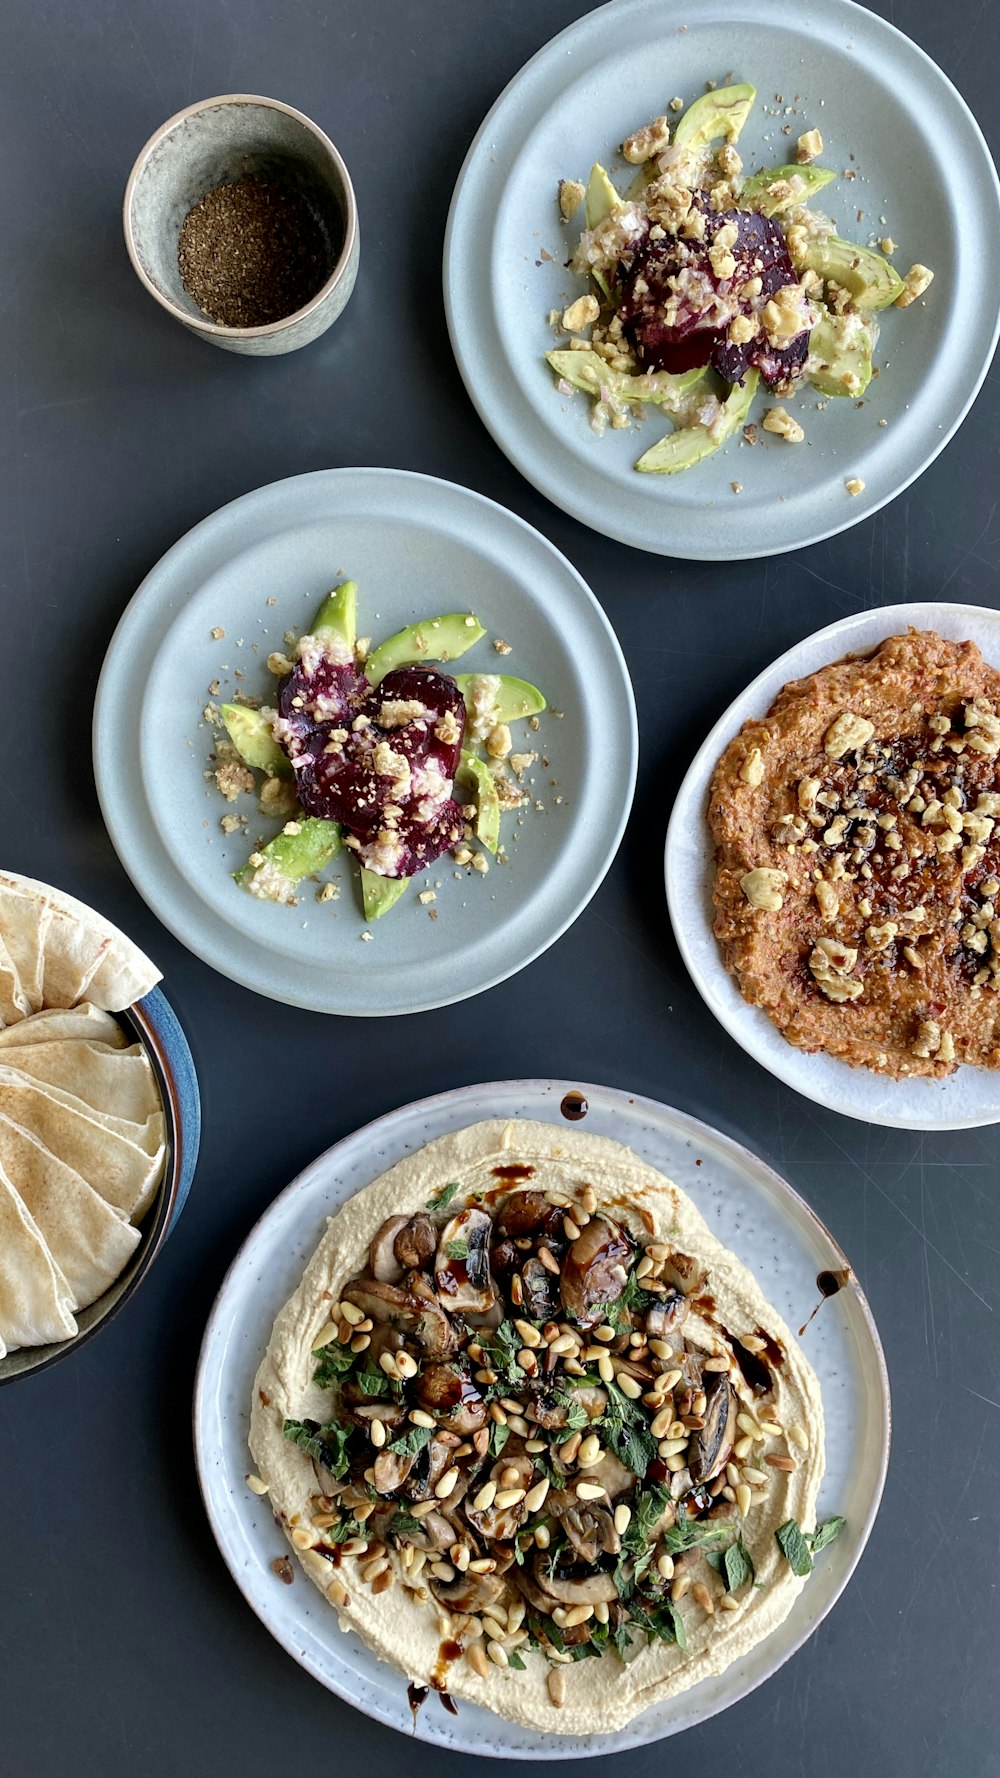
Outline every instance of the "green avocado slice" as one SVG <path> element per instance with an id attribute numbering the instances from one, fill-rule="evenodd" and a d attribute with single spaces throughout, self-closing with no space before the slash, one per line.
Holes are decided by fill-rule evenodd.
<path id="1" fill-rule="evenodd" d="M 455 682 L 462 694 L 469 714 L 474 714 L 473 686 L 476 680 L 485 677 L 496 677 L 498 682 L 495 719 L 497 723 L 517 721 L 542 712 L 546 709 L 546 699 L 538 689 L 528 682 L 509 676 L 490 676 L 466 674 L 454 675 Z"/>
<path id="2" fill-rule="evenodd" d="M 357 633 L 357 606 L 358 588 L 355 582 L 348 580 L 336 587 L 324 600 L 317 613 L 310 633 L 314 636 L 342 640 L 349 650 L 353 651 Z"/>
<path id="3" fill-rule="evenodd" d="M 690 105 L 680 118 L 674 130 L 673 138 L 675 145 L 697 147 L 706 146 L 720 139 L 733 144 L 742 130 L 756 97 L 756 90 L 751 84 L 745 83 L 719 89 L 704 94 Z"/>
<path id="4" fill-rule="evenodd" d="M 500 804 L 493 775 L 485 762 L 476 755 L 463 749 L 455 781 L 460 788 L 463 782 L 471 786 L 477 809 L 474 827 L 476 836 L 492 854 L 496 853 L 499 842 L 500 820 Z"/>
<path id="5" fill-rule="evenodd" d="M 398 667 L 423 661 L 446 662 L 460 657 L 487 633 L 472 613 L 450 613 L 428 619 L 403 629 L 383 642 L 368 658 L 364 671 L 373 687 L 390 671 Z"/>
<path id="6" fill-rule="evenodd" d="M 833 236 L 811 242 L 802 259 L 802 266 L 835 283 L 849 292 L 856 306 L 863 311 L 876 312 L 894 303 L 904 288 L 902 279 L 887 259 L 870 248 Z"/>
<path id="7" fill-rule="evenodd" d="M 364 914 L 366 920 L 374 922 L 395 906 L 405 892 L 411 880 L 407 877 L 391 878 L 379 875 L 362 866 L 360 871 Z"/>
<path id="8" fill-rule="evenodd" d="M 261 850 L 262 863 L 254 865 L 248 861 L 235 876 L 235 882 L 259 899 L 283 902 L 290 898 L 298 882 L 322 869 L 341 849 L 341 829 L 337 823 L 318 818 L 304 817 L 296 823 L 298 832 L 281 832 Z"/>
<path id="9" fill-rule="evenodd" d="M 268 720 L 261 711 L 241 705 L 225 704 L 220 707 L 220 713 L 230 738 L 244 762 L 253 768 L 263 770 L 273 776 L 289 776 L 292 768 L 289 760 L 280 746 L 273 738 Z"/>
<path id="10" fill-rule="evenodd" d="M 861 397 L 867 388 L 872 376 L 873 327 L 858 315 L 835 315 L 823 309 L 820 319 L 810 333 L 808 378 L 818 391 L 830 397 Z"/>
<path id="11" fill-rule="evenodd" d="M 596 161 L 591 170 L 586 191 L 585 208 L 585 221 L 587 229 L 593 230 L 610 215 L 622 207 L 622 200 L 603 165 Z"/>
<path id="12" fill-rule="evenodd" d="M 725 418 L 716 436 L 700 423 L 676 429 L 650 448 L 635 464 L 635 470 L 645 473 L 673 474 L 693 466 L 718 449 L 746 420 L 757 390 L 759 376 L 757 370 L 748 370 L 742 385 L 733 385 L 723 405 Z"/>
<path id="13" fill-rule="evenodd" d="M 811 198 L 835 179 L 836 175 L 833 170 L 811 164 L 785 164 L 775 167 L 763 169 L 746 180 L 740 190 L 739 205 L 767 216 L 776 216 L 796 204 L 808 203 Z M 771 188 L 775 186 L 789 187 L 774 194 Z"/>
<path id="14" fill-rule="evenodd" d="M 621 399 L 668 404 L 684 395 L 707 375 L 704 367 L 676 375 L 660 372 L 636 375 L 613 371 L 596 353 L 563 349 L 547 353 L 546 358 L 551 368 L 574 386 L 596 398 L 604 387 Z"/>

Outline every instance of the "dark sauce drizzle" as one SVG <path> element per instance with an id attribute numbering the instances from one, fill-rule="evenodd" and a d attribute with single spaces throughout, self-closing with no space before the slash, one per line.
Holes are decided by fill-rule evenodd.
<path id="1" fill-rule="evenodd" d="M 852 1276 L 850 1268 L 846 1267 L 835 1271 L 823 1270 L 817 1276 L 816 1283 L 821 1297 L 798 1332 L 801 1338 L 821 1307 L 823 1302 L 849 1285 Z"/>
<path id="2" fill-rule="evenodd" d="M 589 1109 L 588 1101 L 582 1093 L 574 1090 L 566 1094 L 562 1100 L 560 1108 L 563 1116 L 569 1121 L 577 1121 L 585 1117 Z"/>

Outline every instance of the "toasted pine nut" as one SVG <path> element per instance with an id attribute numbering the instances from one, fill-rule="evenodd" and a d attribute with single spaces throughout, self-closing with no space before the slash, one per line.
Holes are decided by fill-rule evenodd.
<path id="1" fill-rule="evenodd" d="M 589 1621 L 593 1618 L 594 1612 L 593 1606 L 589 1604 L 580 1604 L 567 1609 L 565 1617 L 565 1626 L 569 1628 Z"/>
<path id="2" fill-rule="evenodd" d="M 431 1415 L 421 1409 L 417 1408 L 410 1411 L 409 1416 L 410 1421 L 415 1425 L 433 1430 L 436 1426 L 436 1421 Z"/>
<path id="3" fill-rule="evenodd" d="M 610 1355 L 604 1351 L 597 1362 L 599 1374 L 605 1384 L 613 1383 L 615 1375 L 614 1368 Z"/>
<path id="4" fill-rule="evenodd" d="M 788 1456 L 774 1455 L 765 1455 L 764 1462 L 774 1469 L 785 1472 L 794 1472 L 798 1467 L 794 1459 Z"/>
<path id="5" fill-rule="evenodd" d="M 615 1508 L 613 1517 L 615 1529 L 620 1536 L 624 1535 L 631 1521 L 632 1513 L 630 1508 L 623 1503 Z"/>
<path id="6" fill-rule="evenodd" d="M 396 1358 L 397 1371 L 399 1376 L 404 1379 L 410 1379 L 416 1376 L 419 1367 L 415 1359 L 408 1353 L 399 1352 Z"/>
<path id="7" fill-rule="evenodd" d="M 673 1579 L 675 1565 L 673 1557 L 668 1553 L 664 1553 L 657 1560 L 657 1570 L 663 1579 Z"/>
<path id="8" fill-rule="evenodd" d="M 547 1676 L 547 1688 L 550 1699 L 554 1707 L 561 1708 L 565 1700 L 565 1675 L 559 1666 L 552 1666 Z"/>
<path id="9" fill-rule="evenodd" d="M 670 1590 L 671 1602 L 676 1603 L 685 1597 L 692 1584 L 690 1575 L 682 1574 L 673 1579 Z"/>
<path id="10" fill-rule="evenodd" d="M 629 1399 L 636 1400 L 642 1395 L 641 1385 L 627 1372 L 619 1371 L 615 1379 L 619 1388 Z"/>
<path id="11" fill-rule="evenodd" d="M 582 1501 L 597 1500 L 605 1497 L 605 1490 L 600 1484 L 581 1481 L 576 1484 L 575 1489 L 576 1497 Z"/>
<path id="12" fill-rule="evenodd" d="M 746 1483 L 738 1483 L 735 1488 L 736 1503 L 741 1516 L 745 1517 L 750 1510 L 751 1502 L 751 1489 Z"/>
<path id="13" fill-rule="evenodd" d="M 260 1496 L 265 1496 L 268 1492 L 268 1484 L 255 1474 L 247 1474 L 245 1478 L 247 1485 L 254 1494 Z"/>
<path id="14" fill-rule="evenodd" d="M 453 1466 L 441 1476 L 434 1488 L 434 1493 L 437 1499 L 445 1499 L 452 1493 L 458 1482 L 460 1473 L 457 1467 Z"/>
<path id="15" fill-rule="evenodd" d="M 356 1328 L 365 1318 L 363 1311 L 350 1302 L 343 1302 L 340 1306 L 341 1317 L 349 1323 L 352 1328 Z"/>
<path id="16" fill-rule="evenodd" d="M 530 1513 L 538 1512 L 543 1504 L 549 1489 L 549 1480 L 543 1477 L 541 1481 L 535 1484 L 524 1497 L 526 1509 Z"/>
<path id="17" fill-rule="evenodd" d="M 473 1502 L 474 1511 L 487 1511 L 495 1502 L 497 1491 L 497 1484 L 491 1480 L 486 1482 L 476 1495 Z"/>
<path id="18" fill-rule="evenodd" d="M 478 1676 L 485 1679 L 488 1675 L 488 1663 L 485 1652 L 479 1643 L 473 1643 L 466 1651 L 466 1658 L 469 1664 Z"/>
<path id="19" fill-rule="evenodd" d="M 491 1660 L 500 1667 L 508 1667 L 508 1656 L 501 1643 L 493 1639 L 487 1645 L 487 1652 Z"/>
<path id="20" fill-rule="evenodd" d="M 712 1596 L 706 1584 L 700 1581 L 695 1583 L 692 1589 L 692 1595 L 697 1604 L 709 1615 L 714 1615 L 715 1606 Z"/>
<path id="21" fill-rule="evenodd" d="M 377 1449 L 383 1448 L 386 1444 L 387 1434 L 384 1422 L 377 1418 L 370 1421 L 369 1434 L 372 1445 Z"/>

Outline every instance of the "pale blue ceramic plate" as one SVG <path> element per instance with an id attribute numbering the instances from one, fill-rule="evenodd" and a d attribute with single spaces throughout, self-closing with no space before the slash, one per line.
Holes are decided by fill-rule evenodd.
<path id="1" fill-rule="evenodd" d="M 816 1275 L 848 1267 L 834 1238 L 790 1185 L 742 1145 L 680 1111 L 622 1091 L 575 1082 L 535 1080 L 469 1086 L 409 1105 L 350 1135 L 312 1163 L 273 1203 L 234 1258 L 208 1322 L 198 1371 L 194 1413 L 196 1458 L 206 1509 L 222 1554 L 245 1598 L 282 1646 L 320 1682 L 370 1716 L 435 1745 L 504 1759 L 565 1759 L 624 1752 L 693 1726 L 738 1701 L 776 1671 L 806 1640 L 835 1604 L 861 1557 L 880 1503 L 889 1454 L 890 1400 L 884 1357 L 869 1307 L 855 1279 L 829 1299 L 821 1299 Z M 622 1142 L 689 1192 L 716 1234 L 755 1272 L 769 1300 L 793 1329 L 803 1328 L 802 1345 L 821 1382 L 826 1430 L 826 1472 L 819 1498 L 819 1518 L 843 1513 L 848 1524 L 834 1546 L 823 1555 L 783 1624 L 722 1674 L 646 1711 L 622 1732 L 571 1737 L 519 1727 L 463 1701 L 452 1718 L 431 1695 L 413 1723 L 402 1674 L 378 1661 L 356 1636 L 338 1631 L 336 1614 L 309 1582 L 282 1585 L 270 1563 L 288 1549 L 267 1504 L 244 1484 L 250 1461 L 247 1443 L 252 1383 L 276 1314 L 298 1283 L 331 1213 L 388 1167 L 434 1138 L 484 1119 L 525 1117 L 560 1124 L 563 1095 L 582 1090 L 589 1105 L 582 1128 Z"/>
<path id="2" fill-rule="evenodd" d="M 920 49 L 885 21 L 847 0 L 700 0 L 690 6 L 653 0 L 617 0 L 581 18 L 536 55 L 501 95 L 472 145 L 455 190 L 445 245 L 445 297 L 454 351 L 471 398 L 500 447 L 528 479 L 557 505 L 600 532 L 649 551 L 694 559 L 742 559 L 790 550 L 839 532 L 880 508 L 914 480 L 948 442 L 978 392 L 996 344 L 1000 314 L 1000 187 L 984 138 L 956 89 Z M 825 142 L 824 164 L 856 176 L 828 186 L 817 201 L 849 239 L 895 238 L 899 271 L 920 260 L 937 274 L 924 302 L 885 314 L 876 358 L 883 368 L 860 412 L 844 398 L 817 412 L 815 392 L 801 394 L 794 405 L 808 436 L 797 448 L 770 434 L 752 447 L 737 441 L 690 471 L 667 477 L 634 474 L 634 459 L 668 428 L 651 417 L 636 431 L 593 435 L 586 396 L 561 397 L 542 356 L 555 342 L 546 315 L 585 288 L 564 269 L 579 227 L 560 223 L 555 194 L 560 177 L 585 178 L 595 158 L 609 164 L 624 136 L 665 109 L 674 94 L 690 101 L 728 76 L 755 84 L 759 99 L 738 143 L 749 169 L 793 158 L 796 135 L 818 125 Z M 847 495 L 845 478 L 863 479 L 863 495 Z M 632 177 L 618 166 L 619 188 Z"/>
<path id="3" fill-rule="evenodd" d="M 359 1016 L 416 1012 L 474 995 L 515 973 L 558 938 L 593 895 L 617 851 L 633 796 L 638 748 L 634 702 L 626 665 L 610 625 L 579 574 L 541 535 L 496 504 L 457 486 L 407 472 L 344 468 L 303 475 L 259 490 L 218 511 L 175 545 L 148 576 L 118 625 L 102 671 L 95 710 L 95 773 L 105 819 L 121 860 L 156 915 L 203 960 L 256 992 L 311 1009 Z M 540 755 L 529 771 L 531 800 L 522 818 L 506 816 L 501 830 L 510 863 L 456 876 L 453 859 L 444 856 L 380 922 L 365 924 L 352 866 L 342 857 L 322 874 L 340 885 L 340 898 L 320 905 L 308 882 L 295 909 L 257 901 L 232 882 L 258 836 L 271 837 L 280 824 L 260 817 L 253 795 L 227 805 L 206 777 L 214 738 L 202 712 L 239 690 L 273 697 L 276 682 L 266 669 L 267 653 L 284 648 L 283 633 L 305 630 L 326 590 L 347 575 L 359 583 L 359 627 L 377 640 L 435 612 L 475 609 L 489 633 L 460 663 L 467 671 L 504 671 L 536 682 L 560 716 L 546 712 L 536 733 L 516 724 L 516 746 Z M 224 836 L 219 820 L 230 813 L 247 815 L 248 831 Z M 418 902 L 417 890 L 435 890 L 433 909 Z M 501 659 L 490 645 L 496 637 L 512 647 Z"/>

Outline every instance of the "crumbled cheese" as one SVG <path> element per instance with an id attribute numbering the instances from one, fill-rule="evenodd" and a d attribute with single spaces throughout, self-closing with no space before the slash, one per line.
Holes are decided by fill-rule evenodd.
<path id="1" fill-rule="evenodd" d="M 902 307 L 908 306 L 924 293 L 933 280 L 934 274 L 929 268 L 917 262 L 909 270 L 903 280 L 904 289 L 896 299 L 895 306 Z"/>
<path id="2" fill-rule="evenodd" d="M 823 141 L 821 133 L 817 128 L 813 128 L 798 137 L 796 145 L 796 159 L 799 164 L 807 164 L 816 159 L 823 151 Z"/>
<path id="3" fill-rule="evenodd" d="M 559 181 L 558 192 L 558 202 L 563 219 L 569 221 L 578 209 L 585 196 L 585 186 L 577 180 L 564 180 Z"/>
<path id="4" fill-rule="evenodd" d="M 782 406 L 766 409 L 763 420 L 764 430 L 782 437 L 786 442 L 797 444 L 803 441 L 805 436 L 804 429 Z"/>

